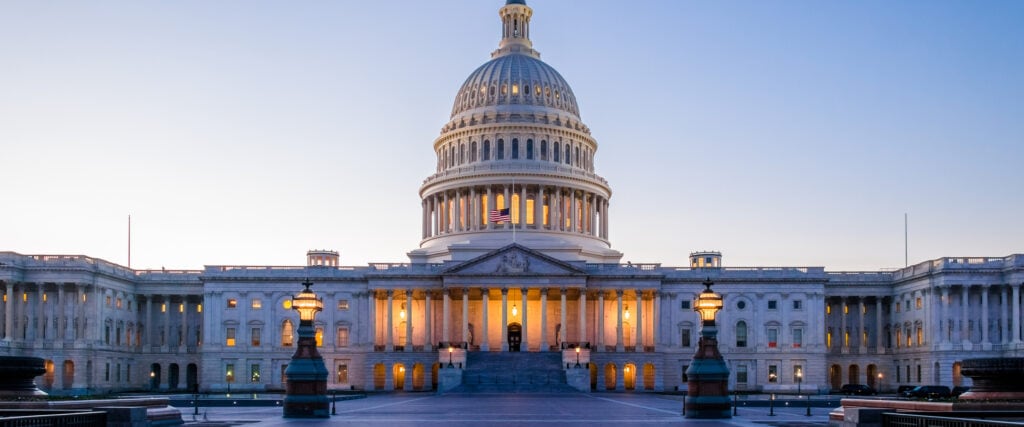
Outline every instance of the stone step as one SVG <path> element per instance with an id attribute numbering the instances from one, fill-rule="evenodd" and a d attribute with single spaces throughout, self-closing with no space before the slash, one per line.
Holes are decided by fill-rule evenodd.
<path id="1" fill-rule="evenodd" d="M 451 391 L 470 393 L 499 392 L 530 393 L 555 392 L 576 392 L 567 383 L 559 352 L 468 352 L 466 362 L 466 367 L 463 372 L 462 385 Z"/>

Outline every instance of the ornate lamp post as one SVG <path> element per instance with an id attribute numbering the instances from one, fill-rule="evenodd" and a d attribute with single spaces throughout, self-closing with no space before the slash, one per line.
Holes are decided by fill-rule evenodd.
<path id="1" fill-rule="evenodd" d="M 580 347 L 578 345 L 575 349 L 576 355 L 576 361 L 575 368 L 580 368 L 581 366 L 579 362 L 580 351 Z"/>
<path id="2" fill-rule="evenodd" d="M 723 307 L 723 297 L 710 289 L 713 283 L 709 278 L 702 283 L 707 287 L 694 301 L 694 310 L 700 314 L 702 325 L 698 348 L 686 373 L 688 377 L 688 398 L 684 404 L 684 417 L 706 419 L 714 418 L 731 418 L 730 403 L 728 395 L 728 381 L 729 371 L 718 348 L 717 341 L 717 328 L 715 322 L 716 313 Z"/>
<path id="3" fill-rule="evenodd" d="M 288 379 L 284 404 L 284 418 L 329 418 L 326 384 L 328 373 L 322 358 L 316 347 L 315 330 L 313 323 L 316 313 L 323 310 L 323 302 L 310 289 L 312 283 L 307 280 L 303 284 L 306 288 L 291 299 L 292 309 L 298 311 L 300 319 L 297 348 L 285 372 Z"/>

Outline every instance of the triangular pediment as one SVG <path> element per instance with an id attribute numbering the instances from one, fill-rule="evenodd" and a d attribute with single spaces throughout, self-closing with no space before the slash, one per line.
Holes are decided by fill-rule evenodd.
<path id="1" fill-rule="evenodd" d="M 517 244 L 512 244 L 451 267 L 444 271 L 442 275 L 492 275 L 496 276 L 509 275 L 521 276 L 526 275 L 574 275 L 585 274 L 586 272 L 570 264 Z"/>

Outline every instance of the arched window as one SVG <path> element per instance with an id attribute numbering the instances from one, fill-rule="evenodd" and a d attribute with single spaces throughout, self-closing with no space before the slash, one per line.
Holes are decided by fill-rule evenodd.
<path id="1" fill-rule="evenodd" d="M 519 142 L 517 138 L 513 138 L 512 143 L 510 157 L 512 159 L 518 159 L 519 157 Z"/>
<path id="2" fill-rule="evenodd" d="M 572 150 L 571 152 L 571 147 L 567 144 L 565 148 L 564 158 L 565 164 L 572 165 L 571 156 Z"/>
<path id="3" fill-rule="evenodd" d="M 534 157 L 534 144 L 532 139 L 528 139 L 527 141 L 526 152 L 526 158 L 531 161 Z"/>
<path id="4" fill-rule="evenodd" d="M 442 168 L 447 167 L 448 161 L 448 151 L 442 148 L 441 159 L 441 164 Z"/>
<path id="5" fill-rule="evenodd" d="M 735 331 L 736 333 L 736 347 L 741 348 L 747 346 L 747 324 L 743 321 L 737 322 Z"/>
<path id="6" fill-rule="evenodd" d="M 580 152 L 579 146 L 576 146 L 575 149 L 575 160 L 577 165 L 581 165 Z"/>
<path id="7" fill-rule="evenodd" d="M 503 160 L 504 158 L 504 143 L 503 139 L 502 139 L 497 140 L 497 141 L 495 157 L 496 160 Z"/>
<path id="8" fill-rule="evenodd" d="M 281 333 L 281 338 L 282 346 L 287 347 L 292 347 L 294 340 L 294 328 L 293 324 L 290 319 L 285 319 L 282 324 Z"/>
<path id="9" fill-rule="evenodd" d="M 554 142 L 553 157 L 553 161 L 557 163 L 558 162 L 560 162 L 560 143 L 558 142 Z"/>
<path id="10" fill-rule="evenodd" d="M 449 162 L 448 166 L 450 167 L 454 166 L 455 162 L 455 149 L 454 145 L 450 145 L 449 150 L 450 151 L 449 156 Z"/>
<path id="11" fill-rule="evenodd" d="M 547 159 L 547 151 L 548 149 L 546 140 L 542 140 L 540 144 L 540 160 L 546 161 Z"/>
<path id="12" fill-rule="evenodd" d="M 483 156 L 482 160 L 487 161 L 489 161 L 491 157 L 491 146 L 490 141 L 486 140 L 485 139 L 483 146 Z"/>
<path id="13" fill-rule="evenodd" d="M 466 149 L 465 144 L 460 144 L 459 149 L 459 164 L 464 164 L 465 162 L 465 154 Z"/>
<path id="14" fill-rule="evenodd" d="M 470 147 L 470 161 L 472 162 L 476 162 L 477 160 L 477 143 L 476 141 L 472 141 Z"/>

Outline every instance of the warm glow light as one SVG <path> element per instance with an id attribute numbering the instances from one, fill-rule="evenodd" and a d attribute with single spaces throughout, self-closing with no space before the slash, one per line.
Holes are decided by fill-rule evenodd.
<path id="1" fill-rule="evenodd" d="M 151 371 L 150 373 L 150 377 L 153 378 L 155 377 L 155 372 Z"/>
<path id="2" fill-rule="evenodd" d="M 405 306 L 405 302 L 401 304 L 401 309 L 399 315 L 399 317 L 403 320 L 405 320 L 406 316 Z"/>
<path id="3" fill-rule="evenodd" d="M 449 353 L 452 353 L 453 352 L 453 348 L 451 347 L 449 347 Z"/>
<path id="4" fill-rule="evenodd" d="M 576 353 L 580 353 L 580 348 L 578 347 L 576 347 Z"/>
<path id="5" fill-rule="evenodd" d="M 310 289 L 312 283 L 307 281 L 303 283 L 305 289 L 291 299 L 291 308 L 298 311 L 301 321 L 309 322 L 313 321 L 316 313 L 322 311 L 323 307 L 322 299 L 318 298 Z"/>
<path id="6" fill-rule="evenodd" d="M 628 303 L 625 307 L 624 314 L 624 318 L 625 320 L 629 320 L 630 316 Z"/>
<path id="7" fill-rule="evenodd" d="M 516 305 L 514 304 L 511 311 L 512 315 L 513 316 L 517 316 L 518 312 Z"/>
<path id="8" fill-rule="evenodd" d="M 723 300 L 721 296 L 710 289 L 713 283 L 708 279 L 703 283 L 707 288 L 699 294 L 694 303 L 694 310 L 698 312 L 703 322 L 710 322 L 713 326 L 716 314 L 723 306 Z"/>

